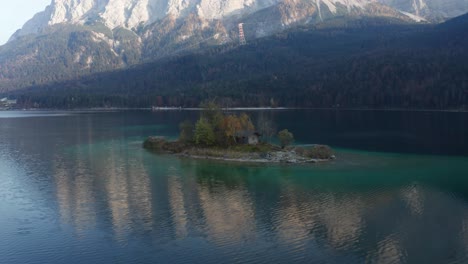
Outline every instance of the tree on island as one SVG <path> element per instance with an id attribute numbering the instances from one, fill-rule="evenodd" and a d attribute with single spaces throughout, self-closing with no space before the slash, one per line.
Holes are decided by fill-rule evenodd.
<path id="1" fill-rule="evenodd" d="M 204 118 L 213 128 L 214 129 L 218 128 L 224 116 L 220 107 L 213 101 L 208 101 L 210 102 L 205 102 L 200 105 L 202 109 L 200 118 Z"/>
<path id="2" fill-rule="evenodd" d="M 213 146 L 213 145 L 220 146 L 230 146 L 237 143 L 237 137 L 243 133 L 252 133 L 255 131 L 255 127 L 252 122 L 250 116 L 244 113 L 239 115 L 233 114 L 224 114 L 219 106 L 212 101 L 211 101 L 201 104 L 202 109 L 200 117 L 195 126 L 195 130 L 193 134 L 189 133 L 194 130 L 190 122 L 185 121 L 179 125 L 180 131 L 180 136 L 179 140 L 182 142 L 194 142 L 198 145 Z"/>
<path id="3" fill-rule="evenodd" d="M 214 134 L 215 139 L 214 145 L 221 145 L 225 144 L 225 139 L 223 130 L 221 126 L 224 116 L 222 111 L 218 104 L 216 104 L 214 100 L 203 102 L 200 106 L 202 109 L 199 120 L 204 119 L 210 126 Z"/>
<path id="4" fill-rule="evenodd" d="M 195 142 L 197 145 L 201 145 L 210 146 L 215 145 L 216 141 L 216 139 L 214 131 L 212 126 L 208 121 L 208 120 L 204 118 L 200 118 L 197 122 L 195 128 L 194 139 L 195 137 Z"/>
<path id="5" fill-rule="evenodd" d="M 250 117 L 247 114 L 243 113 L 239 116 L 235 115 L 227 115 L 223 118 L 221 126 L 221 130 L 223 131 L 226 138 L 229 142 L 227 143 L 233 143 L 231 142 L 238 143 L 236 137 L 240 134 L 244 132 L 255 132 L 255 127 L 251 121 Z"/>
<path id="6" fill-rule="evenodd" d="M 287 146 L 293 143 L 294 142 L 294 138 L 293 134 L 286 129 L 284 129 L 278 133 L 278 138 L 280 142 L 281 146 L 283 149 Z"/>
<path id="7" fill-rule="evenodd" d="M 235 114 L 226 114 L 222 112 L 221 108 L 212 101 L 200 105 L 202 109 L 200 116 L 194 127 L 190 121 L 184 121 L 179 125 L 180 133 L 179 142 L 186 143 L 194 143 L 201 146 L 219 146 L 228 147 L 239 144 L 239 138 L 245 143 L 251 139 L 245 140 L 254 134 L 258 137 L 259 134 L 269 139 L 273 136 L 276 130 L 272 121 L 261 116 L 258 120 L 258 132 L 252 122 L 250 116 L 245 113 L 239 115 Z M 294 141 L 294 135 L 286 129 L 279 132 L 277 136 L 281 143 L 281 147 L 284 148 L 289 145 Z"/>
<path id="8" fill-rule="evenodd" d="M 239 131 L 241 131 L 241 125 L 240 121 L 238 117 L 234 115 L 228 115 L 223 118 L 222 124 L 221 126 L 224 131 L 224 134 L 228 140 L 231 140 L 232 142 L 236 142 L 236 136 Z"/>

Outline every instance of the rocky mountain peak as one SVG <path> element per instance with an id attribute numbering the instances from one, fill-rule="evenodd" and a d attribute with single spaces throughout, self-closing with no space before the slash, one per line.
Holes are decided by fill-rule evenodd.
<path id="1" fill-rule="evenodd" d="M 52 0 L 51 4 L 42 12 L 38 14 L 25 24 L 23 28 L 16 35 L 24 35 L 38 32 L 44 27 L 61 23 L 85 23 L 89 21 L 101 21 L 111 29 L 119 27 L 130 29 L 137 27 L 141 24 L 146 25 L 162 19 L 167 16 L 172 16 L 176 18 L 185 17 L 192 13 L 206 19 L 219 19 L 231 15 L 252 12 L 276 4 L 280 0 Z"/>
<path id="2" fill-rule="evenodd" d="M 14 37 L 38 32 L 48 26 L 63 23 L 83 24 L 90 21 L 97 21 L 102 22 L 111 29 L 122 27 L 128 29 L 132 29 L 142 25 L 147 25 L 170 16 L 176 19 L 186 17 L 191 14 L 207 20 L 223 19 L 233 15 L 243 15 L 250 14 L 263 9 L 280 4 L 282 9 L 290 7 L 306 6 L 310 10 L 316 10 L 321 19 L 324 12 L 334 14 L 344 11 L 350 12 L 366 9 L 369 5 L 382 4 L 398 10 L 403 14 L 414 20 L 442 20 L 460 15 L 468 12 L 468 1 L 464 0 L 52 0 L 51 4 L 42 12 L 38 14 L 25 24 L 23 28 L 16 33 Z M 304 10 L 295 10 L 303 15 Z"/>

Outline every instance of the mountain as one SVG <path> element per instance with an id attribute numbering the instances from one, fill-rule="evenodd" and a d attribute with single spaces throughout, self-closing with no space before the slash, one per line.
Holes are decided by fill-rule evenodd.
<path id="1" fill-rule="evenodd" d="M 99 21 L 104 23 L 108 28 L 113 29 L 120 27 L 131 29 L 135 29 L 142 25 L 148 25 L 168 17 L 175 19 L 186 17 L 190 15 L 196 15 L 202 19 L 218 19 L 241 12 L 245 14 L 251 12 L 273 5 L 276 0 L 260 0 L 256 1 L 250 0 L 193 0 L 189 1 L 185 0 L 110 0 L 106 1 L 98 0 L 53 0 L 44 12 L 37 14 L 34 18 L 27 22 L 21 30 L 14 37 L 33 33 L 37 33 L 47 26 L 64 23 L 83 24 L 92 21 Z"/>
<path id="2" fill-rule="evenodd" d="M 326 24 L 300 26 L 268 37 L 255 40 L 244 46 L 229 44 L 206 49 L 194 53 L 172 57 L 118 71 L 96 74 L 74 80 L 33 87 L 7 94 L 16 98 L 21 105 L 51 108 L 98 107 L 148 107 L 152 105 L 192 107 L 209 98 L 214 98 L 224 106 L 266 106 L 275 105 L 295 107 L 378 108 L 455 109 L 468 109 L 468 35 L 464 33 L 468 24 L 468 14 L 438 25 L 389 24 L 386 18 L 337 18 Z"/>
<path id="3" fill-rule="evenodd" d="M 198 49 L 230 43 L 238 43 L 239 36 L 238 23 L 244 23 L 245 35 L 248 41 L 267 36 L 300 25 L 323 23 L 338 17 L 352 18 L 357 17 L 386 17 L 390 23 L 414 23 L 414 17 L 379 3 L 375 0 L 54 0 L 44 11 L 36 15 L 14 34 L 9 42 L 0 48 L 0 92 L 21 89 L 29 86 L 72 79 L 95 73 L 124 68 L 141 63 L 150 62 L 166 56 L 174 56 Z"/>
<path id="4" fill-rule="evenodd" d="M 13 91 L 21 91 L 30 87 L 55 87 L 59 84 L 72 83 L 88 75 L 91 83 L 95 83 L 94 76 L 112 76 L 112 70 L 127 75 L 126 69 L 133 73 L 136 66 L 142 64 L 145 73 L 147 64 L 159 67 L 172 58 L 179 58 L 193 52 L 208 50 L 222 50 L 215 55 L 223 58 L 224 54 L 244 54 L 239 47 L 239 24 L 243 23 L 247 43 L 262 48 L 269 47 L 268 41 L 279 44 L 277 36 L 290 35 L 288 30 L 306 28 L 321 33 L 312 39 L 304 38 L 306 45 L 321 44 L 323 54 L 313 53 L 314 57 L 335 53 L 332 48 L 344 50 L 336 60 L 355 55 L 362 50 L 345 48 L 338 43 L 349 43 L 352 48 L 364 35 L 373 43 L 379 43 L 372 52 L 391 45 L 373 38 L 378 36 L 391 42 L 400 43 L 401 32 L 387 32 L 393 39 L 381 34 L 376 28 L 388 28 L 392 26 L 416 33 L 423 29 L 427 34 L 421 38 L 437 33 L 427 31 L 429 21 L 443 20 L 467 9 L 465 0 L 272 0 L 52 0 L 51 4 L 42 12 L 36 15 L 14 34 L 8 43 L 0 47 L 0 93 L 9 93 Z M 165 77 L 193 71 L 176 63 L 177 67 L 172 68 L 175 72 L 167 72 L 158 79 L 147 79 L 167 87 Z M 275 45 L 276 51 L 270 55 L 285 59 L 284 66 L 278 61 L 273 62 L 281 68 L 294 60 L 304 61 L 300 56 L 285 57 Z M 345 35 L 347 39 L 327 39 L 328 34 L 339 34 L 344 30 L 354 33 Z M 131 87 L 149 86 L 141 85 L 139 80 L 132 79 L 136 84 L 121 80 Z M 431 37 L 428 43 L 419 43 L 424 46 L 439 40 Z M 233 74 L 225 71 L 225 75 L 218 76 L 220 80 Z M 259 78 L 264 72 L 257 72 L 253 78 Z M 212 80 L 213 87 L 218 87 L 218 81 Z M 259 55 L 253 52 L 249 55 L 255 58 Z M 327 66 L 330 58 L 324 57 Z M 184 86 L 174 80 L 175 85 Z M 450 35 L 459 40 L 460 36 Z M 369 31 L 376 36 L 368 36 Z M 461 36 L 465 34 L 457 29 Z M 254 74 L 254 70 L 245 74 Z M 233 80 L 243 79 L 238 76 Z"/>
<path id="5" fill-rule="evenodd" d="M 372 15 L 382 15 L 380 4 L 393 8 L 414 19 L 442 20 L 456 17 L 468 12 L 468 1 L 462 0 L 52 0 L 51 4 L 42 12 L 37 14 L 29 21 L 11 39 L 24 35 L 38 33 L 48 26 L 65 23 L 84 24 L 91 22 L 101 22 L 111 29 L 121 27 L 132 30 L 151 24 L 169 17 L 176 19 L 184 18 L 193 15 L 205 20 L 221 20 L 234 15 L 240 17 L 271 7 L 278 6 L 281 11 L 292 14 L 288 21 L 283 18 L 283 22 L 295 22 L 303 16 L 309 16 L 313 13 L 317 13 L 321 20 L 326 13 L 336 14 L 351 13 L 366 13 Z M 387 15 L 396 16 L 396 13 Z"/>
<path id="6" fill-rule="evenodd" d="M 169 17 L 176 20 L 190 16 L 195 16 L 203 20 L 209 20 L 224 19 L 235 15 L 240 16 L 251 14 L 263 9 L 276 6 L 283 12 L 293 15 L 288 19 L 296 20 L 302 16 L 317 12 L 321 18 L 325 13 L 340 14 L 345 10 L 349 13 L 366 11 L 369 6 L 377 5 L 377 1 L 371 0 L 255 0 L 106 0 L 53 0 L 46 10 L 38 14 L 24 25 L 13 37 L 13 39 L 19 36 L 36 33 L 49 26 L 64 23 L 82 24 L 99 21 L 111 29 L 122 27 L 128 29 L 136 29 L 141 26 L 146 26 Z"/>

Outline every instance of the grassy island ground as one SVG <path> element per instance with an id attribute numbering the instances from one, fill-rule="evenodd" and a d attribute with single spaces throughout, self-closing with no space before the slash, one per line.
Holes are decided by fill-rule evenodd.
<path id="1" fill-rule="evenodd" d="M 207 103 L 204 107 L 199 119 L 194 126 L 190 121 L 185 121 L 180 124 L 180 135 L 178 140 L 174 141 L 169 141 L 162 137 L 151 136 L 144 142 L 143 147 L 152 151 L 169 153 L 187 156 L 195 158 L 206 158 L 224 160 L 251 162 L 273 162 L 296 163 L 306 163 L 330 160 L 334 158 L 333 152 L 330 147 L 323 145 L 317 145 L 307 148 L 296 146 L 289 146 L 294 142 L 294 137 L 292 133 L 285 129 L 276 134 L 280 143 L 280 147 L 269 142 L 276 133 L 275 125 L 269 120 L 257 120 L 257 129 L 253 124 L 250 118 L 247 114 L 236 115 L 223 113 L 219 107 L 212 103 Z"/>

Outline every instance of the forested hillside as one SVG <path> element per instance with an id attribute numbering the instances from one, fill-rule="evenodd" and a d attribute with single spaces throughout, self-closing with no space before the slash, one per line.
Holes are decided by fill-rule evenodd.
<path id="1" fill-rule="evenodd" d="M 272 105 L 302 107 L 356 107 L 389 108 L 398 107 L 411 108 L 460 109 L 468 107 L 468 36 L 465 31 L 468 26 L 468 16 L 465 15 L 440 25 L 410 25 L 390 23 L 387 19 L 374 18 L 335 20 L 326 24 L 299 28 L 254 41 L 245 46 L 230 44 L 208 49 L 197 53 L 174 57 L 124 70 L 98 74 L 75 80 L 41 86 L 33 86 L 26 90 L 8 94 L 18 98 L 21 105 L 27 107 L 67 108 L 72 107 L 148 107 L 152 105 L 165 106 L 196 106 L 203 100 L 216 97 L 221 104 L 229 106 L 267 106 Z"/>

